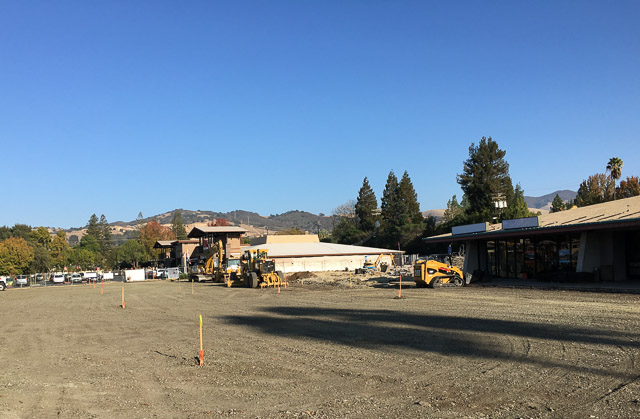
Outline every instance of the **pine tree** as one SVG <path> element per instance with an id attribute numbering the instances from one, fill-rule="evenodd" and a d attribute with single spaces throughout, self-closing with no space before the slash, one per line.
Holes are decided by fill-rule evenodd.
<path id="1" fill-rule="evenodd" d="M 144 227 L 145 223 L 143 222 L 144 218 L 142 213 L 141 210 L 136 218 L 135 233 L 136 238 L 139 238 L 140 236 L 141 229 Z"/>
<path id="2" fill-rule="evenodd" d="M 398 187 L 398 200 L 400 207 L 400 225 L 413 224 L 420 224 L 424 223 L 424 218 L 420 210 L 420 206 L 417 197 L 417 193 L 416 193 L 407 171 L 405 171 Z"/>
<path id="3" fill-rule="evenodd" d="M 504 219 L 512 219 L 523 218 L 528 217 L 532 215 L 529 210 L 524 197 L 524 192 L 520 185 L 521 184 L 517 184 L 511 200 L 508 204 L 507 208 L 504 215 Z"/>
<path id="4" fill-rule="evenodd" d="M 498 148 L 498 144 L 490 138 L 482 137 L 477 147 L 473 142 L 469 148 L 469 158 L 464 162 L 463 173 L 457 176 L 457 181 L 464 193 L 469 205 L 466 216 L 473 222 L 491 221 L 495 212 L 493 200 L 500 197 L 509 202 L 513 200 L 513 188 L 511 179 L 509 175 L 509 165 L 504 158 L 507 152 Z"/>
<path id="5" fill-rule="evenodd" d="M 358 222 L 359 229 L 363 231 L 372 231 L 375 227 L 376 217 L 374 213 L 377 208 L 377 200 L 374 192 L 371 188 L 366 176 L 363 181 L 363 184 L 359 191 L 358 197 L 355 206 L 355 212 Z"/>
<path id="6" fill-rule="evenodd" d="M 560 198 L 558 194 L 557 193 L 552 202 L 552 207 L 551 205 L 550 212 L 552 213 L 562 211 L 566 209 L 566 207 L 564 201 Z"/>
<path id="7" fill-rule="evenodd" d="M 172 230 L 178 240 L 187 240 L 187 235 L 182 219 L 182 215 L 179 210 L 175 210 L 174 213 L 171 224 L 172 224 Z"/>
<path id="8" fill-rule="evenodd" d="M 451 199 L 447 203 L 447 207 L 444 212 L 443 217 L 443 222 L 448 223 L 452 222 L 463 214 L 464 211 L 462 206 L 458 203 L 456 195 L 453 195 Z"/>
<path id="9" fill-rule="evenodd" d="M 106 257 L 109 251 L 111 251 L 113 247 L 111 231 L 111 227 L 103 213 L 100 218 L 99 224 L 101 228 L 101 234 L 100 241 L 102 253 Z"/>
<path id="10" fill-rule="evenodd" d="M 388 228 L 397 224 L 397 221 L 400 216 L 400 209 L 398 197 L 398 181 L 393 171 L 390 171 L 381 200 L 381 215 L 386 228 Z"/>
<path id="11" fill-rule="evenodd" d="M 90 218 L 86 227 L 86 235 L 94 237 L 99 243 L 102 236 L 102 228 L 99 223 L 99 220 L 95 213 Z"/>

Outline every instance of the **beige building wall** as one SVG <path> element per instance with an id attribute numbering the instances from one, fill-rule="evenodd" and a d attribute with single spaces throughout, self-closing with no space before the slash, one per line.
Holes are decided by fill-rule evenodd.
<path id="1" fill-rule="evenodd" d="M 362 268 L 366 259 L 373 262 L 378 258 L 379 254 L 374 254 L 370 255 L 334 256 L 306 257 L 284 258 L 272 258 L 275 260 L 276 270 L 287 273 L 304 272 L 335 271 L 351 271 Z M 389 267 L 389 269 L 393 269 L 390 260 L 390 256 L 386 255 L 381 258 L 381 263 L 386 263 Z"/>
<path id="2" fill-rule="evenodd" d="M 226 246 L 226 250 L 228 257 L 240 257 L 242 253 L 241 246 L 241 239 L 240 235 L 234 236 L 229 235 Z"/>

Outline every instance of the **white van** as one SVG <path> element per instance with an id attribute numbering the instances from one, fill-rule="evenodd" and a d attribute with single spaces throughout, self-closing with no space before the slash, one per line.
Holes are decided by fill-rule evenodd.
<path id="1" fill-rule="evenodd" d="M 83 274 L 83 280 L 87 282 L 98 281 L 99 279 L 99 277 L 97 273 L 95 272 L 86 272 L 84 273 Z"/>

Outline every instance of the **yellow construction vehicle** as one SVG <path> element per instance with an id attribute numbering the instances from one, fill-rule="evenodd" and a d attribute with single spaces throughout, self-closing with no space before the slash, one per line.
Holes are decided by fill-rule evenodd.
<path id="1" fill-rule="evenodd" d="M 388 267 L 387 263 L 381 263 L 382 258 L 385 256 L 389 256 L 392 265 L 397 268 L 393 254 L 380 254 L 375 261 L 371 261 L 366 257 L 362 268 L 354 270 L 356 274 L 364 274 L 371 273 L 371 274 L 380 271 L 385 273 Z"/>
<path id="2" fill-rule="evenodd" d="M 251 288 L 275 286 L 284 285 L 284 276 L 282 272 L 275 270 L 275 261 L 267 259 L 267 251 L 262 249 L 246 250 L 241 260 L 241 270 L 240 275 L 236 274 L 232 274 L 230 279 L 226 282 L 228 287 L 236 284 L 247 286 Z"/>
<path id="3" fill-rule="evenodd" d="M 451 260 L 451 256 L 447 254 L 436 254 L 428 256 L 426 259 L 418 259 L 414 265 L 414 280 L 417 287 L 427 287 L 435 288 L 443 285 L 458 286 L 463 286 L 464 284 L 462 271 L 458 268 L 452 265 Z"/>
<path id="4" fill-rule="evenodd" d="M 237 276 L 241 271 L 241 266 L 240 259 L 225 258 L 224 251 L 224 246 L 222 240 L 219 240 L 211 249 L 208 257 L 204 265 L 197 265 L 190 275 L 190 280 L 200 282 L 209 280 L 213 280 L 215 282 L 227 283 L 235 273 Z"/>

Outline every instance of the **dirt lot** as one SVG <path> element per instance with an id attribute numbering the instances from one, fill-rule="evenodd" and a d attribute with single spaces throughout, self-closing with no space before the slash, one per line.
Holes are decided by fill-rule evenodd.
<path id="1" fill-rule="evenodd" d="M 348 275 L 333 274 L 330 285 L 323 285 L 314 277 L 280 290 L 227 289 L 217 284 L 194 284 L 165 281 L 125 285 L 126 309 L 120 308 L 121 284 L 106 284 L 104 296 L 90 285 L 8 290 L 0 294 L 3 319 L 0 329 L 0 417 L 263 417 L 637 417 L 640 413 L 640 296 L 634 295 L 484 288 L 403 289 L 403 297 L 383 279 L 349 285 Z M 198 314 L 204 319 L 205 366 L 196 366 L 199 349 Z"/>

